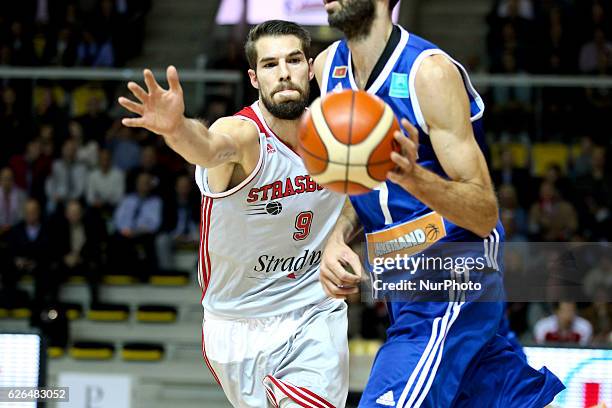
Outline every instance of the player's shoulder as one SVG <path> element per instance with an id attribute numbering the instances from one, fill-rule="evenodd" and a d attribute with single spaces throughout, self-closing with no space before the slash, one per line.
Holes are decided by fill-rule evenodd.
<path id="1" fill-rule="evenodd" d="M 228 116 L 217 119 L 210 127 L 210 131 L 224 133 L 243 141 L 247 142 L 257 140 L 259 139 L 259 130 L 256 124 L 250 120 L 246 120 L 240 116 Z"/>
<path id="2" fill-rule="evenodd" d="M 323 72 L 325 68 L 327 58 L 329 54 L 329 47 L 317 55 L 314 61 L 313 67 L 316 79 L 319 85 L 322 85 Z"/>
<path id="3" fill-rule="evenodd" d="M 457 76 L 459 72 L 456 65 L 449 59 L 449 57 L 443 54 L 433 54 L 423 60 L 416 75 L 417 79 L 430 85 L 442 84 L 452 78 Z"/>

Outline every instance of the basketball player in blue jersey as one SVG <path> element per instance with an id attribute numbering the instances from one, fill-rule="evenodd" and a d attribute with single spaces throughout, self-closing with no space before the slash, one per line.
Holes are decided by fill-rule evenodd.
<path id="1" fill-rule="evenodd" d="M 498 207 L 486 162 L 482 153 L 483 134 L 481 121 L 485 107 L 463 67 L 436 46 L 392 23 L 391 12 L 398 0 L 324 0 L 330 25 L 341 30 L 347 38 L 333 44 L 315 59 L 315 73 L 323 94 L 346 89 L 361 89 L 378 96 L 391 106 L 409 136 L 395 135 L 403 154 L 393 153 L 391 158 L 397 165 L 396 170 L 389 173 L 387 182 L 368 194 L 351 197 L 352 206 L 346 206 L 326 246 L 322 262 L 320 279 L 326 292 L 332 297 L 343 297 L 356 292 L 361 269 L 360 259 L 346 244 L 360 224 L 365 229 L 368 254 L 365 259 L 378 295 L 377 279 L 397 283 L 403 278 L 414 281 L 428 274 L 419 268 L 414 276 L 399 266 L 374 269 L 381 261 L 403 256 L 415 258 L 424 254 L 448 255 L 454 260 L 467 257 L 483 259 L 483 267 L 446 270 L 450 279 L 481 282 L 483 288 L 480 292 L 455 289 L 429 296 L 427 291 L 401 293 L 399 299 L 383 289 L 382 298 L 386 300 L 391 323 L 385 343 L 378 352 L 359 407 L 544 407 L 565 387 L 546 367 L 535 371 L 516 352 L 503 334 L 504 297 L 501 256 L 504 231 L 498 219 Z M 350 265 L 355 274 L 348 273 L 344 265 Z M 422 239 L 414 238 L 419 230 Z"/>

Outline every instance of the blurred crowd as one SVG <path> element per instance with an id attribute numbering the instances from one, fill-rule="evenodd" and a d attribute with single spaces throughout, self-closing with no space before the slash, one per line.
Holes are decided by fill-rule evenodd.
<path id="1" fill-rule="evenodd" d="M 488 18 L 489 29 L 487 38 L 489 67 L 492 73 L 518 75 L 533 74 L 609 76 L 612 72 L 612 3 L 602 0 L 495 0 Z M 540 139 L 562 138 L 567 142 L 584 130 L 583 123 L 587 122 L 596 129 L 606 126 L 606 119 L 612 112 L 612 91 L 608 88 L 533 88 L 517 86 L 498 86 L 487 94 L 490 107 L 489 128 L 505 136 L 526 139 L 530 136 Z M 608 135 L 591 135 L 607 141 Z M 541 133 L 535 131 L 537 119 Z"/>
<path id="2" fill-rule="evenodd" d="M 193 168 L 169 149 L 160 138 L 145 131 L 123 127 L 120 122 L 123 113 L 114 102 L 117 95 L 115 84 L 55 83 L 0 80 L 0 304 L 57 303 L 60 285 L 72 276 L 84 276 L 89 284 L 92 304 L 100 301 L 99 282 L 104 274 L 129 274 L 144 282 L 152 272 L 172 269 L 175 250 L 183 248 L 195 249 L 198 239 L 200 197 L 192 177 Z M 546 141 L 561 141 L 572 154 L 543 168 L 535 159 L 533 119 L 536 99 L 530 87 L 499 87 L 483 92 L 488 104 L 485 124 L 495 149 L 490 153 L 492 177 L 496 187 L 507 241 L 514 244 L 530 242 L 610 242 L 612 235 L 610 207 L 612 203 L 610 135 L 600 126 L 611 114 L 612 94 L 610 89 L 543 90 Z M 0 65 L 119 66 L 139 52 L 149 0 L 25 0 L 0 12 Z M 612 25 L 606 2 L 558 0 L 496 0 L 490 16 L 489 55 L 493 73 L 610 74 L 612 44 L 609 39 Z M 581 271 L 580 283 L 593 302 L 564 301 L 508 304 L 511 327 L 525 340 L 577 344 L 610 344 L 612 313 L 606 295 L 612 292 L 612 261 L 604 256 Z M 352 336 L 375 340 L 384 336 L 386 317 L 385 305 L 351 299 L 350 328 Z M 226 54 L 213 61 L 208 68 L 246 70 L 246 62 L 238 43 L 229 43 Z M 201 115 L 208 123 L 233 111 L 230 97 L 209 98 Z M 34 279 L 34 292 L 31 296 L 17 289 L 24 275 Z M 513 274 L 514 263 L 508 262 L 507 273 Z"/>
<path id="3" fill-rule="evenodd" d="M 127 59 L 140 54 L 143 42 L 145 17 L 151 5 L 151 0 L 22 0 L 12 3 L 10 7 L 3 7 L 0 11 L 0 65 L 27 66 L 56 66 L 111 67 L 122 66 Z"/>

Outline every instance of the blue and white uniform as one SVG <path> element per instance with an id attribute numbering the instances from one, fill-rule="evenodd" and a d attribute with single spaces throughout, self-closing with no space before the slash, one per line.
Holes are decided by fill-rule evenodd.
<path id="1" fill-rule="evenodd" d="M 368 253 L 366 263 L 371 272 L 377 257 L 420 256 L 437 252 L 452 257 L 468 256 L 481 258 L 486 266 L 483 270 L 469 269 L 469 275 L 448 272 L 450 279 L 480 282 L 482 291 L 468 293 L 458 290 L 442 292 L 442 297 L 433 302 L 426 290 L 412 294 L 403 293 L 401 302 L 389 293 L 374 293 L 388 300 L 387 304 L 391 323 L 387 333 L 388 338 L 377 355 L 359 407 L 393 406 L 398 407 L 545 407 L 565 386 L 544 367 L 538 371 L 528 366 L 502 334 L 504 303 L 502 248 L 505 233 L 500 222 L 486 239 L 448 221 L 396 184 L 386 180 L 378 189 L 364 195 L 350 197 L 365 230 Z M 425 57 L 441 54 L 450 59 L 461 72 L 470 103 L 474 134 L 480 146 L 485 142 L 482 121 L 484 102 L 472 85 L 465 69 L 435 45 L 395 25 L 388 44 L 366 86 L 366 91 L 379 97 L 389 104 L 398 118 L 406 118 L 419 129 L 418 163 L 444 178 L 448 178 L 436 156 L 428 134 L 429 130 L 420 108 L 414 85 L 417 71 Z M 347 42 L 343 39 L 330 47 L 322 78 L 322 94 L 358 88 L 354 79 L 351 55 Z M 426 272 L 420 271 L 414 275 L 401 271 L 385 269 L 380 275 L 372 273 L 373 283 L 381 276 L 390 282 L 427 278 Z"/>

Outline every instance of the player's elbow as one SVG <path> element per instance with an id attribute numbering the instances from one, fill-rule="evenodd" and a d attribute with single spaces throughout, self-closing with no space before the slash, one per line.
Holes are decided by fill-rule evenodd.
<path id="1" fill-rule="evenodd" d="M 498 222 L 499 213 L 497 204 L 495 199 L 491 204 L 482 209 L 482 213 L 478 216 L 478 228 L 474 232 L 482 238 L 488 237 L 496 226 Z"/>

